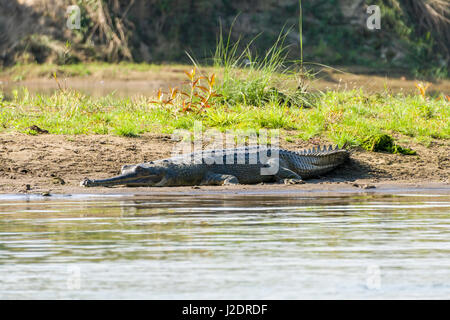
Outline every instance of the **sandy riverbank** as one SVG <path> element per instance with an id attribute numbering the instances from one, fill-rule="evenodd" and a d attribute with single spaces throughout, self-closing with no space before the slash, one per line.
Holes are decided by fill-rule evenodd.
<path id="1" fill-rule="evenodd" d="M 351 149 L 351 160 L 337 170 L 318 179 L 307 180 L 306 184 L 292 186 L 275 184 L 216 187 L 212 186 L 169 188 L 83 188 L 78 185 L 83 178 L 103 178 L 116 175 L 123 164 L 133 164 L 168 157 L 175 143 L 168 135 L 147 134 L 137 138 L 127 138 L 114 136 L 88 135 L 67 136 L 46 134 L 34 136 L 17 133 L 2 133 L 0 137 L 0 193 L 41 193 L 46 192 L 63 194 L 84 193 L 146 193 L 208 191 L 238 191 L 242 190 L 255 191 L 283 191 L 296 190 L 311 191 L 318 190 L 334 192 L 341 190 L 366 191 L 394 188 L 406 189 L 423 188 L 450 189 L 450 144 L 445 141 L 435 140 L 429 148 L 416 144 L 410 145 L 419 154 L 412 156 L 369 152 L 359 149 Z M 305 142 L 300 140 L 291 142 L 281 140 L 281 146 L 286 149 L 295 150 L 326 143 L 326 141 Z"/>

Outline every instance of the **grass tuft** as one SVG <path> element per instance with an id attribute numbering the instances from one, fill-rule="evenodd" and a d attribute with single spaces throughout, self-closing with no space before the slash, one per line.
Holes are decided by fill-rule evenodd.
<path id="1" fill-rule="evenodd" d="M 289 46 L 284 43 L 291 29 L 282 30 L 273 44 L 263 55 L 259 55 L 252 50 L 251 45 L 258 37 L 253 38 L 249 43 L 242 48 L 239 38 L 235 43 L 231 41 L 232 26 L 226 39 L 221 30 L 213 59 L 215 68 L 221 70 L 222 77 L 217 90 L 221 97 L 222 103 L 230 105 L 241 104 L 252 106 L 260 106 L 268 102 L 283 103 L 294 106 L 309 106 L 313 104 L 314 95 L 308 92 L 302 80 L 304 76 L 302 66 L 299 73 L 288 67 L 293 64 L 287 60 Z M 283 84 L 287 81 L 296 82 L 296 86 L 288 91 Z"/>
<path id="2" fill-rule="evenodd" d="M 394 139 L 390 136 L 386 134 L 381 134 L 375 135 L 369 137 L 363 142 L 362 147 L 369 151 L 373 151 L 378 152 L 383 151 L 396 154 L 415 155 L 417 152 L 411 149 L 402 147 L 394 143 Z"/>

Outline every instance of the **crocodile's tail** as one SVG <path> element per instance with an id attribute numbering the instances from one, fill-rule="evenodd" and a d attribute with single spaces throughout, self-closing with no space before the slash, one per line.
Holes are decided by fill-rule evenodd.
<path id="1" fill-rule="evenodd" d="M 298 163 L 297 170 L 301 172 L 302 177 L 305 178 L 321 175 L 330 171 L 334 169 L 348 160 L 349 156 L 349 151 L 345 149 L 346 144 L 340 149 L 338 145 L 334 146 L 331 145 L 327 146 L 320 146 L 307 149 L 297 152 L 297 154 L 301 156 L 300 159 L 300 163 Z"/>
<path id="2" fill-rule="evenodd" d="M 338 145 L 333 146 L 333 145 L 326 146 L 325 144 L 323 147 L 320 146 L 302 150 L 297 152 L 299 155 L 314 156 L 325 156 L 337 153 L 346 154 L 348 155 L 350 153 L 344 148 L 348 145 L 347 144 L 346 142 L 341 149 Z"/>

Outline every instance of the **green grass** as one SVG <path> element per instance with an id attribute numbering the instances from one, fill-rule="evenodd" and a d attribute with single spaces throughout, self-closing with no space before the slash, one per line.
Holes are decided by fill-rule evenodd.
<path id="1" fill-rule="evenodd" d="M 433 139 L 450 139 L 450 105 L 442 99 L 427 99 L 414 95 L 366 94 L 360 91 L 329 92 L 319 95 L 314 108 L 302 108 L 271 102 L 258 106 L 254 106 L 242 103 L 233 105 L 225 104 L 217 105 L 200 113 L 182 113 L 173 108 L 149 104 L 147 98 L 125 99 L 111 95 L 101 98 L 92 98 L 75 91 L 59 91 L 52 95 L 32 95 L 25 89 L 6 100 L 0 93 L 0 132 L 18 132 L 29 133 L 28 127 L 35 125 L 54 134 L 109 134 L 130 137 L 135 137 L 148 132 L 170 133 L 177 129 L 192 130 L 196 120 L 203 121 L 203 128 L 216 128 L 222 131 L 229 129 L 260 129 L 264 128 L 289 130 L 289 134 L 304 140 L 316 137 L 320 137 L 339 144 L 346 143 L 375 151 L 373 140 L 382 135 L 392 136 L 396 134 L 426 145 Z"/>

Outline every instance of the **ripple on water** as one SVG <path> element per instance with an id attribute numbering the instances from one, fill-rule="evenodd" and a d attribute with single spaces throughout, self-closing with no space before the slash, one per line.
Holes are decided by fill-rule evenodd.
<path id="1" fill-rule="evenodd" d="M 0 298 L 91 298 L 230 299 L 361 298 L 449 298 L 450 291 L 450 197 L 446 195 L 355 195 L 351 194 L 330 196 L 254 195 L 231 195 L 123 196 L 63 196 L 48 200 L 40 197 L 3 196 L 0 205 Z M 79 287 L 73 288 L 73 279 L 79 279 Z"/>

